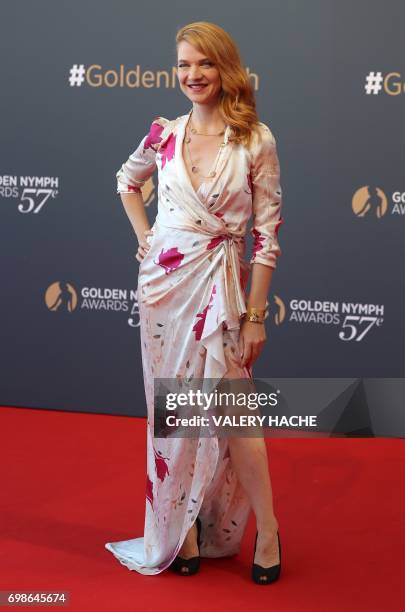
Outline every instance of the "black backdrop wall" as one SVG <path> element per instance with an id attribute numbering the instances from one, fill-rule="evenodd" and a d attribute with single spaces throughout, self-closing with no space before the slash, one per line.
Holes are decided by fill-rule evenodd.
<path id="1" fill-rule="evenodd" d="M 267 345 L 255 367 L 256 377 L 404 377 L 404 272 L 405 182 L 403 153 L 405 89 L 404 40 L 405 6 L 398 1 L 277 0 L 224 3 L 179 1 L 150 3 L 123 1 L 104 3 L 82 1 L 64 4 L 52 2 L 2 3 L 1 58 L 2 71 L 0 173 L 2 356 L 0 402 L 7 405 L 139 415 L 145 415 L 136 294 L 138 264 L 134 256 L 138 244 L 116 191 L 115 173 L 141 140 L 154 116 L 174 118 L 189 111 L 190 103 L 178 89 L 175 72 L 175 32 L 182 25 L 199 19 L 218 23 L 235 38 L 255 87 L 260 118 L 271 128 L 278 142 L 285 222 L 279 236 L 283 253 L 273 280 Z M 144 193 L 151 221 L 156 213 L 156 176 L 146 184 Z"/>

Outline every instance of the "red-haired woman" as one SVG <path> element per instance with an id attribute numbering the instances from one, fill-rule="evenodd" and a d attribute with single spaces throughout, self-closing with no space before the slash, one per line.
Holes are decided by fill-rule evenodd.
<path id="1" fill-rule="evenodd" d="M 200 567 L 200 557 L 224 557 L 238 553 L 250 509 L 254 510 L 257 528 L 251 578 L 258 584 L 269 584 L 278 578 L 281 565 L 278 523 L 274 511 L 265 442 L 262 437 L 238 437 L 154 438 L 154 379 L 252 379 L 252 367 L 266 340 L 264 317 L 273 270 L 280 252 L 277 233 L 282 220 L 280 174 L 275 138 L 268 126 L 258 120 L 253 91 L 236 46 L 230 35 L 217 25 L 206 22 L 195 22 L 180 29 L 176 36 L 178 80 L 181 90 L 192 103 L 191 111 L 172 120 L 157 116 L 152 122 L 149 131 L 117 173 L 118 192 L 139 241 L 137 256 L 139 261 L 138 292 L 143 370 L 148 413 L 147 436 L 147 483 L 144 537 L 105 544 L 123 565 L 144 574 L 156 574 L 169 567 L 182 575 L 194 575 Z M 151 230 L 145 211 L 141 188 L 157 167 L 159 181 L 158 214 Z M 244 261 L 246 226 L 253 213 L 254 248 L 250 261 Z M 247 297 L 246 286 L 251 271 L 251 288 Z"/>

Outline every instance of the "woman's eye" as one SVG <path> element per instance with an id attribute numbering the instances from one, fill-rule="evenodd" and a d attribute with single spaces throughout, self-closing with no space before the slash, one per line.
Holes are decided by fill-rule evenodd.
<path id="1" fill-rule="evenodd" d="M 213 66 L 213 63 L 209 61 L 206 61 L 205 63 L 204 61 L 202 65 L 211 66 Z M 189 65 L 181 63 L 183 64 L 178 64 L 178 68 L 186 67 Z"/>

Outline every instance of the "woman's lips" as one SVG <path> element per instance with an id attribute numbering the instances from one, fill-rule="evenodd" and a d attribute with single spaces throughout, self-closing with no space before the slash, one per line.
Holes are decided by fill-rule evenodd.
<path id="1" fill-rule="evenodd" d="M 206 84 L 202 84 L 204 85 L 188 85 L 188 87 L 194 91 L 202 91 L 206 86 Z"/>

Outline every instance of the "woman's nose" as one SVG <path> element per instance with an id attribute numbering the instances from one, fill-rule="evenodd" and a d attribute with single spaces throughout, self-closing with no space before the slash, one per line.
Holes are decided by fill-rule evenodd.
<path id="1" fill-rule="evenodd" d="M 190 77 L 194 78 L 198 78 L 201 77 L 201 72 L 199 66 L 192 66 L 190 70 Z"/>

